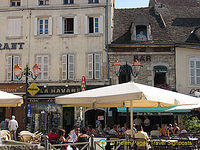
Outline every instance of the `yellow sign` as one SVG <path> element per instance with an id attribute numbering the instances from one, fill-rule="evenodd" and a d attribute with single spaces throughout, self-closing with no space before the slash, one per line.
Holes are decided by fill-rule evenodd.
<path id="1" fill-rule="evenodd" d="M 33 83 L 28 87 L 27 91 L 32 95 L 30 96 L 33 96 L 38 93 L 40 89 L 39 89 L 35 83 Z"/>

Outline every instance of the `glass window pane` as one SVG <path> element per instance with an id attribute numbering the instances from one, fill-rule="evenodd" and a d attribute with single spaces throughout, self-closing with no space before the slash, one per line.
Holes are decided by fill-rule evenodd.
<path id="1" fill-rule="evenodd" d="M 190 61 L 190 67 L 193 68 L 194 68 L 194 61 Z"/>
<path id="2" fill-rule="evenodd" d="M 200 76 L 200 69 L 196 69 L 196 76 Z"/>
<path id="3" fill-rule="evenodd" d="M 200 77 L 197 77 L 196 80 L 197 80 L 197 84 L 200 84 Z"/>
<path id="4" fill-rule="evenodd" d="M 200 68 L 200 61 L 196 61 L 196 68 Z"/>
<path id="5" fill-rule="evenodd" d="M 195 78 L 193 77 L 191 77 L 191 84 L 195 84 Z"/>
<path id="6" fill-rule="evenodd" d="M 195 76 L 195 72 L 194 69 L 190 69 L 190 74 L 191 76 Z"/>

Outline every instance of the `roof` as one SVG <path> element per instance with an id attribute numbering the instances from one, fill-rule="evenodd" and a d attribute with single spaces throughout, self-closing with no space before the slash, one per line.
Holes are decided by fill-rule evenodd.
<path id="1" fill-rule="evenodd" d="M 112 44 L 156 44 L 187 43 L 185 42 L 194 43 L 199 43 L 200 39 L 199 32 L 193 33 L 191 32 L 200 26 L 200 7 L 196 0 L 180 0 L 185 3 L 180 5 L 171 5 L 177 3 L 178 4 L 179 2 L 172 0 L 158 0 L 161 2 L 169 4 L 162 8 L 152 7 L 141 8 L 121 9 L 114 9 L 114 21 L 113 40 Z M 134 21 L 138 16 L 142 16 L 146 18 L 151 26 L 151 32 L 153 40 L 144 42 L 131 41 L 131 26 Z M 188 6 L 186 5 L 189 1 L 193 3 Z"/>

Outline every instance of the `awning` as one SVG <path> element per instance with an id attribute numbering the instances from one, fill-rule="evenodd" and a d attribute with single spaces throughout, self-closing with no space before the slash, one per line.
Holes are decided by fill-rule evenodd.
<path id="1" fill-rule="evenodd" d="M 168 70 L 166 66 L 154 66 L 154 71 L 157 72 L 162 73 L 166 73 Z"/>

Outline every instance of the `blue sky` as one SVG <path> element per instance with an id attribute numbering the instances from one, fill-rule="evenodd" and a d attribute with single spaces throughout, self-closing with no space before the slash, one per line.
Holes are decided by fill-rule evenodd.
<path id="1" fill-rule="evenodd" d="M 115 0 L 115 7 L 118 8 L 132 8 L 143 7 L 147 7 L 149 2 L 149 0 Z"/>

